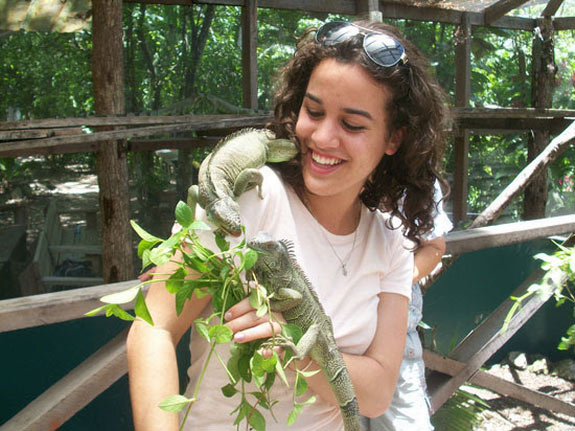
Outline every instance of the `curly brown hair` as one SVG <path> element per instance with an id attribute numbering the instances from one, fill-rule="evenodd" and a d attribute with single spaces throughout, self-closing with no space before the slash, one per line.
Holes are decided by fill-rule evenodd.
<path id="1" fill-rule="evenodd" d="M 336 45 L 325 46 L 314 41 L 315 28 L 308 29 L 298 43 L 295 54 L 282 71 L 275 99 L 274 119 L 270 126 L 278 137 L 295 139 L 295 126 L 312 71 L 324 59 L 333 58 L 340 62 L 359 64 L 377 81 L 385 85 L 391 94 L 386 110 L 389 116 L 389 133 L 403 129 L 404 138 L 397 152 L 391 156 L 384 156 L 370 178 L 366 182 L 359 199 L 370 209 L 387 211 L 402 220 L 406 237 L 419 244 L 419 237 L 433 229 L 434 197 L 434 184 L 437 178 L 446 186 L 439 173 L 445 138 L 444 132 L 448 119 L 447 97 L 433 76 L 428 72 L 429 64 L 419 50 L 402 36 L 395 27 L 381 22 L 357 21 L 356 25 L 390 35 L 402 44 L 408 57 L 408 63 L 387 68 L 379 66 L 369 59 L 363 49 L 363 33 Z M 290 163 L 281 164 L 277 167 L 286 181 L 301 193 L 303 186 L 300 161 L 296 160 Z"/>

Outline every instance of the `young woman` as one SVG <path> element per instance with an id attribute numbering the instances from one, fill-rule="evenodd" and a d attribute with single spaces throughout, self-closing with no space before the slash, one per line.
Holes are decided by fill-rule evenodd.
<path id="1" fill-rule="evenodd" d="M 427 72 L 427 64 L 416 48 L 403 39 L 393 27 L 379 23 L 358 23 L 332 22 L 306 33 L 283 73 L 277 96 L 274 121 L 271 127 L 278 137 L 292 138 L 300 145 L 300 158 L 277 168 L 264 167 L 263 200 L 252 190 L 238 199 L 247 239 L 264 230 L 278 239 L 291 240 L 296 258 L 309 278 L 333 324 L 336 341 L 349 369 L 362 415 L 377 417 L 387 409 L 393 394 L 404 349 L 413 267 L 413 253 L 404 246 L 404 236 L 414 240 L 433 226 L 433 190 L 441 148 L 444 113 L 443 93 Z M 137 430 L 177 430 L 178 418 L 157 408 L 158 402 L 179 391 L 175 346 L 196 317 L 210 315 L 210 297 L 191 299 L 180 316 L 176 316 L 174 299 L 161 282 L 153 284 L 146 298 L 156 326 L 136 321 L 128 337 L 128 354 L 134 422 Z M 186 424 L 186 430 L 235 430 L 231 413 L 238 401 L 221 396 L 220 389 L 229 379 L 218 361 L 210 361 L 199 395 Z M 329 385 L 321 373 L 307 380 L 318 401 L 306 407 L 290 430 L 342 430 L 340 413 Z M 266 316 L 258 318 L 246 299 L 226 312 L 227 325 L 233 330 L 235 341 L 240 343 L 271 336 L 280 326 L 270 327 Z M 292 407 L 292 391 L 277 383 L 272 389 L 275 419 L 266 415 L 267 430 L 284 430 L 286 418 Z M 189 391 L 194 388 L 209 346 L 192 331 Z M 155 271 L 159 274 L 175 270 L 172 263 Z M 300 366 L 318 367 L 305 358 Z M 229 348 L 224 345 L 219 353 L 226 358 Z M 202 238 L 209 245 L 213 238 L 209 233 Z"/>

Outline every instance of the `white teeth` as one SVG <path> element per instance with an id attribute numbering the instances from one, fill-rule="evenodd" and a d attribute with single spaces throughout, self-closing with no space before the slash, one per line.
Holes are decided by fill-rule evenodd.
<path id="1" fill-rule="evenodd" d="M 312 151 L 311 154 L 312 159 L 316 162 L 321 164 L 328 165 L 334 165 L 342 163 L 342 159 L 330 158 L 319 155 L 316 153 Z"/>

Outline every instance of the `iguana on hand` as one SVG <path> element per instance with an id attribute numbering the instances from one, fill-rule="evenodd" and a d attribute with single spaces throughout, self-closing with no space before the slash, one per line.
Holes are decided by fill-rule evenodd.
<path id="1" fill-rule="evenodd" d="M 265 287 L 268 292 L 274 292 L 270 299 L 271 310 L 281 312 L 285 320 L 300 327 L 304 334 L 295 348 L 294 354 L 299 358 L 309 355 L 322 369 L 331 386 L 338 403 L 343 419 L 345 431 L 360 431 L 361 427 L 358 404 L 349 374 L 342 356 L 334 339 L 331 319 L 326 314 L 311 284 L 293 256 L 289 242 L 275 240 L 267 233 L 261 232 L 248 242 L 249 247 L 259 252 L 257 261 L 252 269 L 258 283 Z"/>
<path id="2" fill-rule="evenodd" d="M 196 202 L 205 210 L 209 221 L 226 233 L 238 236 L 241 232 L 241 222 L 239 212 L 239 207 L 236 200 L 242 193 L 258 185 L 260 198 L 263 178 L 259 170 L 266 162 L 281 162 L 293 159 L 299 151 L 295 143 L 287 139 L 276 139 L 272 131 L 261 129 L 246 128 L 232 134 L 220 141 L 202 163 L 199 170 L 198 185 L 191 186 L 188 190 L 188 204 L 194 211 Z"/>

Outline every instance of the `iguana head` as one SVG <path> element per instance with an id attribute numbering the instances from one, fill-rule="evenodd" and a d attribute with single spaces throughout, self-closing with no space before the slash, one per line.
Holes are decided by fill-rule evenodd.
<path id="1" fill-rule="evenodd" d="M 211 206 L 206 209 L 208 220 L 226 233 L 235 236 L 239 236 L 241 233 L 241 228 L 240 209 L 238 203 L 231 198 L 225 197 L 215 201 Z"/>
<path id="2" fill-rule="evenodd" d="M 275 240 L 270 234 L 263 232 L 259 232 L 255 237 L 248 241 L 248 247 L 258 252 L 258 259 L 253 268 L 252 268 L 258 280 L 263 283 L 278 279 L 283 276 L 290 277 L 291 244 L 287 241 L 281 240 Z M 275 282 L 271 285 L 277 285 Z"/>

